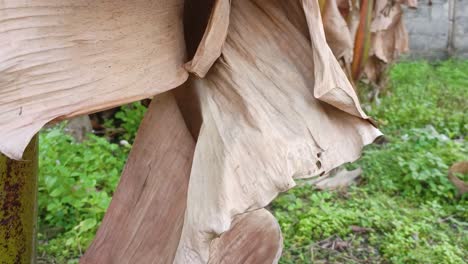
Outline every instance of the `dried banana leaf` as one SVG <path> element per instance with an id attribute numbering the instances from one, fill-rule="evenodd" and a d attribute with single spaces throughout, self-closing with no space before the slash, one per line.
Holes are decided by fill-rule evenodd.
<path id="1" fill-rule="evenodd" d="M 376 0 L 376 5 L 374 17 L 371 27 L 371 31 L 373 32 L 372 49 L 370 54 L 375 56 L 383 62 L 388 63 L 398 57 L 402 53 L 408 51 L 408 35 L 404 26 L 403 19 L 403 11 L 401 5 L 397 4 L 393 4 L 393 5 L 386 0 Z"/>
<path id="2" fill-rule="evenodd" d="M 327 41 L 338 60 L 342 59 L 342 65 L 351 80 L 355 81 L 361 78 L 364 72 L 367 78 L 374 83 L 378 83 L 386 69 L 386 65 L 398 58 L 400 54 L 408 51 L 408 36 L 403 21 L 403 17 L 402 5 L 407 5 L 413 8 L 417 7 L 417 0 L 404 0 L 400 1 L 380 0 L 333 0 L 327 2 L 325 7 L 322 11 L 325 30 Z M 346 21 L 347 26 L 343 27 L 343 21 Z"/>
<path id="3" fill-rule="evenodd" d="M 406 5 L 411 8 L 417 8 L 418 4 L 418 0 L 401 0 L 401 3 Z"/>
<path id="4" fill-rule="evenodd" d="M 145 263 L 171 263 L 174 257 L 180 237 L 186 204 L 187 192 L 190 171 L 195 145 L 193 138 L 188 130 L 180 113 L 179 109 L 171 92 L 166 92 L 156 97 L 152 102 L 141 124 L 134 144 L 120 181 L 109 208 L 93 242 L 79 262 L 84 264 Z"/>
<path id="5" fill-rule="evenodd" d="M 186 80 L 187 74 L 183 67 L 185 60 L 185 47 L 182 22 L 183 0 L 138 0 L 134 1 L 118 0 L 66 0 L 60 1 L 50 0 L 32 1 L 5 0 L 0 2 L 0 151 L 11 158 L 20 159 L 23 151 L 31 138 L 43 125 L 52 120 L 68 118 L 76 115 L 93 112 L 127 103 L 155 95 L 177 86 Z"/>
<path id="6" fill-rule="evenodd" d="M 255 263 L 271 263 L 277 261 L 281 238 L 276 224 L 263 209 L 278 193 L 293 188 L 296 179 L 321 175 L 342 164 L 357 159 L 363 146 L 370 143 L 381 134 L 371 123 L 361 108 L 354 89 L 333 53 L 349 65 L 351 56 L 349 41 L 358 35 L 358 28 L 352 20 L 357 13 L 352 8 L 345 17 L 342 2 L 330 3 L 314 0 L 215 0 L 203 35 L 191 61 L 186 63 L 184 50 L 196 45 L 196 33 L 186 29 L 184 41 L 182 26 L 183 0 L 93 1 L 40 1 L 41 6 L 30 0 L 20 2 L 11 0 L 0 2 L 0 111 L 0 151 L 14 158 L 20 158 L 28 139 L 47 122 L 122 104 L 160 93 L 177 86 L 187 79 L 186 69 L 196 75 L 177 91 L 177 106 L 171 94 L 164 94 L 153 103 L 146 117 L 112 203 L 95 240 L 81 263 L 171 263 L 214 263 L 235 259 Z M 260 251 L 250 253 L 254 248 L 235 241 L 263 242 L 270 236 L 270 244 L 263 244 Z M 331 49 L 326 40 L 326 32 L 342 43 Z M 338 39 L 346 24 L 353 30 Z M 327 16 L 328 30 L 324 30 L 321 13 Z M 196 9 L 187 11 L 189 17 L 197 17 Z M 264 229 L 257 227 L 258 221 L 265 221 Z M 341 26 L 339 30 L 333 31 L 334 24 Z M 187 177 L 193 150 L 193 162 Z"/>
<path id="7" fill-rule="evenodd" d="M 295 185 L 294 179 L 315 176 L 328 171 L 343 163 L 357 159 L 363 145 L 371 143 L 381 133 L 371 125 L 362 111 L 354 91 L 326 43 L 317 0 L 292 1 L 291 8 L 280 0 L 238 0 L 232 2 L 227 38 L 222 48 L 222 55 L 203 79 L 195 78 L 189 81 L 187 89 L 195 92 L 203 120 L 197 141 L 190 179 L 185 221 L 175 263 L 206 263 L 210 255 L 210 245 L 214 238 L 230 229 L 233 220 L 237 215 L 264 207 L 280 192 L 287 190 Z M 310 33 L 301 30 L 308 25 Z M 288 19 L 295 16 L 294 22 Z"/>
<path id="8" fill-rule="evenodd" d="M 151 104 L 141 125 L 123 174 L 110 206 L 93 242 L 79 262 L 83 264 L 144 263 L 172 263 L 181 233 L 186 203 L 190 169 L 195 145 L 193 139 L 185 125 L 173 95 L 169 92 L 157 96 Z M 274 217 L 264 209 L 237 216 L 231 229 L 212 242 L 209 263 L 246 263 L 267 264 L 276 263 L 279 258 L 282 247 L 282 240 L 280 228 Z"/>
<path id="9" fill-rule="evenodd" d="M 354 39 L 353 39 L 347 23 L 345 19 L 341 14 L 339 10 L 337 5 L 337 1 L 331 0 L 333 1 L 326 1 L 325 6 L 322 12 L 323 16 L 323 21 L 325 33 L 328 45 L 329 45 L 335 56 L 338 60 L 343 59 L 347 63 L 351 63 L 353 55 Z"/>
<path id="10" fill-rule="evenodd" d="M 223 45 L 227 35 L 229 23 L 230 7 L 230 0 L 216 0 L 207 25 L 206 31 L 202 39 L 192 60 L 186 64 L 187 70 L 200 77 L 204 77 L 208 71 L 221 54 L 222 46 Z"/>
<path id="11" fill-rule="evenodd" d="M 281 255 L 282 249 L 282 239 L 280 227 L 273 215 L 265 209 L 260 209 L 237 216 L 233 221 L 231 228 L 226 232 L 222 234 L 219 238 L 215 239 L 210 247 L 210 253 L 209 264 L 216 264 L 220 263 L 227 264 L 268 264 L 277 263 Z"/>
<path id="12" fill-rule="evenodd" d="M 403 20 L 403 12 L 401 4 L 396 2 L 390 2 L 386 0 L 375 0 L 376 4 L 374 12 L 374 20 L 372 21 L 371 28 L 372 35 L 371 46 L 369 53 L 370 58 L 365 66 L 363 70 L 367 78 L 378 85 L 378 87 L 383 86 L 382 82 L 384 81 L 383 74 L 385 74 L 386 66 L 387 65 L 409 50 L 408 35 Z M 408 2 L 408 4 L 414 4 L 415 3 Z"/>
<path id="13" fill-rule="evenodd" d="M 467 174 L 468 172 L 468 161 L 462 161 L 454 163 L 449 169 L 448 174 L 449 181 L 450 180 L 457 190 L 459 196 L 461 196 L 468 192 L 468 183 L 459 178 L 458 178 L 456 174 Z"/>

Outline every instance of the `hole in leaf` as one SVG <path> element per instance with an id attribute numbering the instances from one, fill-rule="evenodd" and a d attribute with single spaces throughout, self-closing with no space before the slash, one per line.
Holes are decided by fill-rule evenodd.
<path id="1" fill-rule="evenodd" d="M 320 161 L 318 161 L 317 160 L 316 165 L 318 168 L 319 169 L 321 169 L 322 166 Z"/>

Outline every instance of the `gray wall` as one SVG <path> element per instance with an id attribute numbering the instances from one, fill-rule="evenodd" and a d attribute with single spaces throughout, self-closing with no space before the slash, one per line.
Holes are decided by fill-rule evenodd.
<path id="1" fill-rule="evenodd" d="M 448 47 L 453 46 L 453 56 L 458 57 L 468 58 L 468 0 L 432 0 L 432 5 L 429 5 L 430 0 L 418 0 L 418 9 L 405 9 L 405 15 L 404 19 L 410 38 L 410 50 L 409 57 L 414 58 L 441 59 L 449 57 Z M 450 31 L 452 23 L 449 20 L 449 1 L 454 3 L 453 35 L 450 39 Z"/>

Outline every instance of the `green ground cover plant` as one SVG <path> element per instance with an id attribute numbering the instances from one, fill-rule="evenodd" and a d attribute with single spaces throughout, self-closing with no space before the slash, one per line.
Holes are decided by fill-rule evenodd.
<path id="1" fill-rule="evenodd" d="M 77 263 L 80 256 L 90 243 L 108 207 L 126 161 L 131 146 L 126 144 L 120 144 L 111 143 L 108 139 L 91 134 L 83 142 L 79 143 L 71 136 L 64 132 L 65 122 L 57 126 L 43 130 L 40 134 L 39 187 L 39 255 L 39 260 L 48 263 Z M 146 110 L 139 102 L 122 107 L 116 114 L 114 120 L 110 120 L 106 125 L 111 127 L 115 122 L 123 130 L 120 136 L 111 141 L 126 140 L 133 143 L 136 132 Z"/>
<path id="2" fill-rule="evenodd" d="M 447 172 L 450 165 L 457 161 L 468 160 L 468 154 L 466 114 L 468 110 L 468 61 L 449 61 L 434 63 L 419 61 L 398 63 L 390 69 L 390 84 L 380 95 L 378 100 L 363 103 L 368 113 L 376 119 L 385 135 L 384 144 L 367 146 L 361 159 L 349 166 L 362 168 L 363 173 L 359 182 L 346 190 L 334 191 L 318 191 L 305 182 L 276 199 L 269 208 L 277 218 L 282 228 L 285 246 L 280 263 L 464 263 L 468 256 L 468 203 L 466 197 L 459 197 L 447 177 Z M 131 146 L 111 143 L 105 138 L 91 135 L 82 143 L 75 142 L 73 138 L 64 133 L 63 125 L 43 130 L 40 135 L 39 232 L 40 243 L 38 255 L 41 263 L 75 263 L 91 241 L 108 205 Z M 139 123 L 146 109 L 140 103 L 122 109 L 107 125 L 122 127 L 124 131 L 114 143 L 122 139 L 132 143 Z"/>
<path id="3" fill-rule="evenodd" d="M 88 135 L 88 139 L 81 143 L 77 143 L 73 137 L 63 132 L 63 125 L 43 131 L 40 135 L 40 164 L 39 187 L 39 237 L 41 244 L 39 251 L 43 254 L 51 254 L 57 258 L 58 263 L 63 263 L 70 258 L 79 255 L 89 244 L 110 202 L 113 191 L 117 185 L 120 173 L 125 163 L 128 149 L 115 144 L 109 143 L 107 139 L 92 135 Z"/>
<path id="4" fill-rule="evenodd" d="M 366 105 L 369 114 L 375 118 L 386 136 L 385 144 L 368 146 L 361 159 L 351 166 L 360 166 L 363 171 L 361 183 L 344 192 L 320 192 L 307 185 L 291 190 L 272 203 L 272 209 L 279 221 L 285 237 L 285 251 L 280 263 L 464 263 L 468 256 L 467 222 L 468 217 L 466 197 L 456 197 L 456 190 L 447 178 L 448 167 L 455 162 L 468 159 L 467 129 L 466 116 L 468 104 L 468 61 L 448 61 L 435 64 L 424 62 L 406 62 L 395 65 L 390 72 L 390 85 L 381 96 L 380 101 Z M 331 250 L 319 242 L 330 238 L 344 246 Z M 352 230 L 359 226 L 359 233 Z"/>

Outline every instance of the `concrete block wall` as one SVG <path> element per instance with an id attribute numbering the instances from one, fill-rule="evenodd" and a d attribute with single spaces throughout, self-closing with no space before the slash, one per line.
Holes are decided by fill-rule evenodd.
<path id="1" fill-rule="evenodd" d="M 468 58 L 468 0 L 456 0 L 455 15 L 455 28 L 454 32 L 455 34 L 454 41 L 454 45 L 456 49 L 456 53 L 459 57 Z"/>
<path id="2" fill-rule="evenodd" d="M 468 58 L 468 0 L 418 0 L 418 9 L 412 9 L 406 8 L 404 19 L 409 35 L 410 45 L 410 49 L 409 58 L 443 59 L 449 57 L 449 46 L 453 46 L 453 56 L 464 58 Z M 453 34 L 450 38 L 450 29 L 452 25 L 449 20 L 450 5 L 454 4 Z"/>

